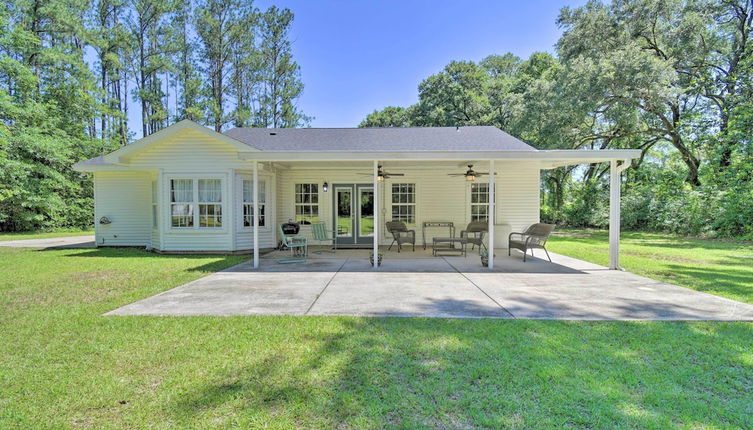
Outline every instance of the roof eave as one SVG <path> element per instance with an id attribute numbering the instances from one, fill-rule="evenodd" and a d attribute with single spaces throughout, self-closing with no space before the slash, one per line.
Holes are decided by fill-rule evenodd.
<path id="1" fill-rule="evenodd" d="M 243 151 L 239 152 L 239 158 L 260 161 L 368 161 L 373 160 L 388 161 L 411 160 L 484 160 L 509 160 L 555 162 L 563 162 L 567 164 L 576 164 L 600 162 L 615 160 L 628 160 L 639 158 L 641 154 L 641 150 L 521 150 L 519 151 L 432 151 L 410 152 L 345 152 L 341 151 L 285 152 L 271 152 L 263 151 L 257 152 Z"/>

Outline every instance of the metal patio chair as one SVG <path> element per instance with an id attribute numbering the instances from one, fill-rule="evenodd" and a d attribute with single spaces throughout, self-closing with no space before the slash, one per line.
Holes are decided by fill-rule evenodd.
<path id="1" fill-rule="evenodd" d="M 312 224 L 312 234 L 314 240 L 318 241 L 319 245 L 321 246 L 323 242 L 333 241 L 334 249 L 328 250 L 324 250 L 320 249 L 313 252 L 320 255 L 323 252 L 328 252 L 335 253 L 337 249 L 337 232 L 334 230 L 328 230 L 324 222 Z"/>
<path id="2" fill-rule="evenodd" d="M 511 249 L 517 249 L 523 251 L 523 261 L 526 262 L 526 254 L 528 250 L 531 250 L 531 254 L 533 257 L 533 249 L 538 248 L 544 250 L 550 262 L 552 261 L 545 247 L 548 238 L 556 226 L 552 224 L 537 223 L 530 226 L 523 232 L 511 232 L 508 238 L 509 243 L 508 248 L 508 255 L 511 255 Z M 513 236 L 518 236 L 519 238 L 513 239 Z"/>
<path id="3" fill-rule="evenodd" d="M 392 234 L 393 240 L 388 249 L 389 251 L 393 244 L 397 243 L 398 254 L 401 250 L 401 244 L 410 244 L 413 246 L 413 250 L 415 253 L 415 245 L 416 235 L 414 230 L 408 230 L 404 222 L 394 221 L 390 221 L 386 223 L 387 231 Z"/>
<path id="4" fill-rule="evenodd" d="M 278 230 L 281 240 L 280 250 L 290 249 L 291 254 L 290 258 L 285 258 L 277 260 L 278 263 L 292 263 L 305 262 L 308 254 L 308 246 L 307 239 L 305 236 L 298 234 L 286 234 L 283 230 L 282 224 L 278 225 Z"/>

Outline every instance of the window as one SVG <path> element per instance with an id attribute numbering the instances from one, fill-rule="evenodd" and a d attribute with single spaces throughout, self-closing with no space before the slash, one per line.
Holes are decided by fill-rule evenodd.
<path id="1" fill-rule="evenodd" d="M 489 201 L 488 197 L 489 187 L 489 183 L 471 183 L 471 221 L 487 221 L 489 216 Z"/>
<path id="2" fill-rule="evenodd" d="M 158 199 L 158 189 L 156 181 L 152 181 L 152 222 L 153 220 L 152 226 L 153 230 L 158 228 L 158 204 L 157 206 Z"/>
<path id="3" fill-rule="evenodd" d="M 295 184 L 295 221 L 304 224 L 310 224 L 317 223 L 319 220 L 318 184 Z"/>
<path id="4" fill-rule="evenodd" d="M 391 185 L 392 198 L 391 203 L 392 221 L 400 221 L 409 224 L 415 224 L 415 184 L 402 184 L 396 183 Z"/>
<path id="5" fill-rule="evenodd" d="M 193 179 L 171 179 L 171 226 L 180 228 L 193 227 L 194 223 L 193 192 Z"/>
<path id="6" fill-rule="evenodd" d="M 175 228 L 222 228 L 222 199 L 222 179 L 170 179 L 171 226 Z"/>
<path id="7" fill-rule="evenodd" d="M 222 184 L 220 179 L 198 179 L 198 186 L 199 220 L 199 227 L 208 228 L 215 228 L 222 227 Z"/>
<path id="8" fill-rule="evenodd" d="M 242 182 L 243 216 L 243 227 L 249 228 L 253 228 L 253 180 L 244 179 Z M 258 225 L 261 227 L 265 226 L 265 214 L 266 192 L 266 184 L 264 180 L 260 180 L 258 185 L 259 197 L 259 218 Z"/>

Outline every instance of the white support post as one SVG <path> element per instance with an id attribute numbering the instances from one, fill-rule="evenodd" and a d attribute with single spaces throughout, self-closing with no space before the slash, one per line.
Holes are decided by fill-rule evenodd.
<path id="1" fill-rule="evenodd" d="M 373 226 L 373 252 L 374 256 L 373 261 L 373 268 L 378 269 L 379 259 L 378 257 L 379 253 L 379 222 L 380 224 L 379 213 L 378 171 L 378 161 L 374 159 L 373 164 L 373 211 L 374 215 Z"/>
<path id="2" fill-rule="evenodd" d="M 258 161 L 253 161 L 253 180 L 252 189 L 253 197 L 252 201 L 253 207 L 253 265 L 254 269 L 259 269 L 259 238 L 258 231 L 259 217 L 258 194 Z"/>
<path id="3" fill-rule="evenodd" d="M 489 173 L 488 200 L 489 204 L 488 223 L 488 268 L 493 270 L 494 264 L 494 230 L 495 198 L 494 200 L 495 192 L 495 165 L 494 160 L 489 160 Z"/>
<path id="4" fill-rule="evenodd" d="M 620 223 L 621 213 L 620 215 L 621 183 L 621 173 L 630 166 L 630 162 L 626 160 L 620 165 L 618 165 L 618 160 L 611 160 L 610 165 L 610 206 L 609 229 L 609 269 L 614 270 L 620 270 L 619 259 Z"/>

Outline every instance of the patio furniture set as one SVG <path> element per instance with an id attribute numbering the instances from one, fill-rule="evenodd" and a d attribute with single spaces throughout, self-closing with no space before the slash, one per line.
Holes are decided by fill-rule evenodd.
<path id="1" fill-rule="evenodd" d="M 482 259 L 489 254 L 483 239 L 488 231 L 488 225 L 486 221 L 477 221 L 471 222 L 456 237 L 454 222 L 423 222 L 422 227 L 422 236 L 425 250 L 427 246 L 426 235 L 426 229 L 439 227 L 448 229 L 449 236 L 432 237 L 432 256 L 449 254 L 467 256 L 467 245 L 471 244 L 472 250 L 477 246 Z M 526 262 L 526 255 L 529 250 L 533 257 L 533 249 L 543 249 L 551 263 L 551 259 L 545 247 L 548 238 L 555 226 L 553 224 L 537 223 L 528 227 L 525 231 L 510 233 L 508 237 L 508 256 L 513 248 L 523 252 L 523 261 Z M 278 230 L 281 237 L 279 249 L 291 251 L 290 258 L 278 259 L 278 263 L 287 263 L 304 262 L 308 255 L 308 237 L 299 234 L 299 225 L 290 221 L 279 225 Z M 415 252 L 416 230 L 408 229 L 404 222 L 392 221 L 386 223 L 387 231 L 392 235 L 393 240 L 388 249 L 397 244 L 398 253 L 400 253 L 403 245 L 411 245 Z M 337 252 L 337 231 L 328 229 L 324 222 L 312 224 L 312 238 L 320 243 L 332 241 L 334 249 L 328 250 L 321 249 L 313 252 L 318 254 L 324 252 Z"/>

